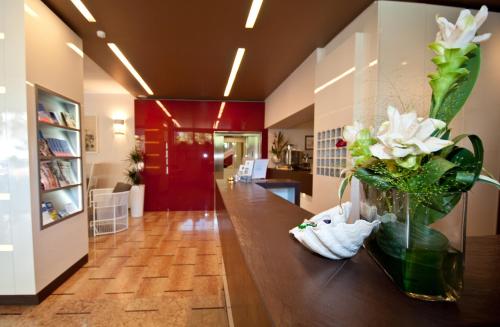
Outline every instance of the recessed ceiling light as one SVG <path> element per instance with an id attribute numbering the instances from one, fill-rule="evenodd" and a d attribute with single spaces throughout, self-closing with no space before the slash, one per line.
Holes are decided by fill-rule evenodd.
<path id="1" fill-rule="evenodd" d="M 260 10 L 263 0 L 253 0 L 249 13 L 245 26 L 247 28 L 253 28 L 254 26 Z"/>
<path id="2" fill-rule="evenodd" d="M 224 95 L 225 97 L 229 96 L 232 87 L 236 77 L 239 67 L 243 58 L 245 52 L 245 48 L 238 48 L 233 64 L 227 84 L 225 90 Z"/>
<path id="3" fill-rule="evenodd" d="M 178 127 L 181 127 L 179 123 L 178 123 L 176 119 L 172 119 L 172 120 L 176 126 L 176 127 L 180 128 Z"/>
<path id="4" fill-rule="evenodd" d="M 6 92 L 6 87 L 4 86 L 0 86 L 0 94 L 5 94 Z"/>
<path id="5" fill-rule="evenodd" d="M 33 17 L 38 17 L 38 15 L 30 6 L 25 3 L 24 6 L 24 11 L 28 14 Z"/>
<path id="6" fill-rule="evenodd" d="M 220 106 L 219 112 L 218 115 L 218 119 L 220 119 L 223 113 L 225 106 L 226 102 L 222 102 Z"/>
<path id="7" fill-rule="evenodd" d="M 153 95 L 154 94 L 150 87 L 147 84 L 131 64 L 125 56 L 121 51 L 116 44 L 112 43 L 107 43 L 110 48 L 134 77 L 149 95 Z"/>
<path id="8" fill-rule="evenodd" d="M 168 117 L 172 117 L 171 115 L 164 105 L 158 100 L 155 101 L 157 104 L 164 112 Z"/>
<path id="9" fill-rule="evenodd" d="M 92 22 L 96 22 L 95 18 L 93 16 L 81 0 L 71 0 L 71 1 L 73 4 L 80 12 L 85 18 L 87 21 Z"/>
<path id="10" fill-rule="evenodd" d="M 74 44 L 70 42 L 66 43 L 68 47 L 78 54 L 79 56 L 83 58 L 84 54 L 83 51 Z"/>
<path id="11" fill-rule="evenodd" d="M 5 34 L 2 32 L 0 32 L 0 39 L 3 40 L 5 39 Z"/>
<path id="12" fill-rule="evenodd" d="M 378 64 L 378 60 L 376 59 L 372 61 L 371 61 L 368 66 L 371 67 L 372 67 Z"/>
<path id="13" fill-rule="evenodd" d="M 100 30 L 99 29 L 96 33 L 97 37 L 102 39 L 106 38 L 106 33 L 104 31 Z"/>

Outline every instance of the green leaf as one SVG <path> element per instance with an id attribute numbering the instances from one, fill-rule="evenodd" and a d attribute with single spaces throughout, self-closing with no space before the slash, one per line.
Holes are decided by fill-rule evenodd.
<path id="1" fill-rule="evenodd" d="M 355 172 L 354 171 L 354 176 L 359 179 L 359 180 L 377 188 L 383 190 L 387 190 L 393 187 L 393 185 L 389 179 L 376 174 L 369 170 L 364 168 L 357 168 Z"/>
<path id="2" fill-rule="evenodd" d="M 456 164 L 439 156 L 435 156 L 425 164 L 422 167 L 422 171 L 408 180 L 409 193 L 417 193 L 421 192 L 424 187 L 429 185 L 436 184 L 443 175 L 447 172 L 457 166 Z"/>
<path id="3" fill-rule="evenodd" d="M 482 170 L 484 151 L 481 139 L 475 135 L 467 135 L 473 147 L 474 154 L 467 149 L 459 147 L 454 147 L 453 151 L 448 155 L 447 159 L 452 162 L 457 166 L 453 174 L 449 175 L 447 180 L 447 184 L 454 187 L 453 191 L 467 191 L 471 189 L 476 181 L 477 181 Z M 460 139 L 463 139 L 462 135 Z"/>
<path id="4" fill-rule="evenodd" d="M 352 175 L 348 175 L 350 176 L 347 176 L 342 180 L 338 191 L 338 195 L 340 202 L 341 202 L 343 195 L 347 186 L 350 182 L 352 178 Z"/>
<path id="5" fill-rule="evenodd" d="M 449 77 L 443 76 L 437 79 L 431 80 L 431 83 L 450 83 L 454 79 L 459 79 L 451 85 L 443 97 L 440 103 L 435 103 L 435 108 L 431 112 L 430 118 L 434 118 L 439 119 L 449 124 L 454 117 L 459 113 L 472 91 L 478 76 L 480 68 L 480 47 L 477 47 L 468 54 L 468 60 L 466 60 L 462 67 L 447 72 Z M 462 54 L 455 52 L 450 52 L 447 59 L 452 61 L 454 57 L 462 56 Z M 439 87 L 437 86 L 433 86 L 433 90 Z M 460 58 L 457 58 L 458 63 Z"/>

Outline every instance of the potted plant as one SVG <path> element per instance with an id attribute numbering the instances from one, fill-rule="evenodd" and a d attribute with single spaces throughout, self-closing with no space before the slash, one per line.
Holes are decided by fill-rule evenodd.
<path id="1" fill-rule="evenodd" d="M 274 138 L 271 149 L 272 156 L 272 160 L 274 164 L 276 164 L 280 163 L 282 159 L 282 155 L 283 151 L 288 144 L 288 142 L 281 131 L 277 132 L 279 133 L 274 133 Z"/>
<path id="2" fill-rule="evenodd" d="M 440 29 L 436 41 L 429 45 L 436 55 L 432 60 L 438 70 L 428 76 L 433 93 L 428 117 L 417 117 L 416 112 L 402 113 L 390 105 L 387 110 L 389 120 L 383 123 L 376 133 L 358 123 L 345 127 L 344 134 L 353 162 L 353 168 L 348 172 L 339 189 L 340 198 L 352 177 L 356 177 L 361 183 L 360 219 L 371 221 L 380 220 L 379 226 L 364 243 L 369 253 L 401 290 L 411 297 L 430 301 L 456 301 L 460 296 L 463 286 L 463 277 L 465 257 L 465 245 L 467 193 L 477 181 L 500 186 L 492 176 L 484 176 L 482 139 L 475 135 L 461 135 L 451 138 L 450 123 L 462 108 L 472 90 L 479 73 L 480 61 L 480 48 L 478 43 L 489 38 L 489 34 L 476 36 L 476 31 L 487 18 L 487 9 L 484 5 L 475 18 L 467 9 L 461 12 L 456 26 L 442 17 L 436 18 Z M 470 150 L 458 144 L 466 139 L 473 145 Z"/>
<path id="3" fill-rule="evenodd" d="M 126 178 L 132 185 L 130 193 L 130 200 L 131 216 L 135 218 L 142 217 L 143 215 L 144 202 L 145 186 L 142 182 L 142 172 L 144 168 L 144 158 L 143 153 L 136 146 L 129 154 L 127 158 L 129 165 L 128 169 L 126 171 Z"/>

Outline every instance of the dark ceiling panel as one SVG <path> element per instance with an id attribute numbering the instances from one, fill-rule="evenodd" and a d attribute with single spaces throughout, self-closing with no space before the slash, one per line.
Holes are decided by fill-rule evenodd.
<path id="1" fill-rule="evenodd" d="M 83 39 L 85 53 L 135 96 L 146 93 L 107 47 L 106 42 L 116 43 L 155 93 L 155 97 L 186 99 L 221 99 L 237 48 L 244 47 L 246 52 L 229 99 L 262 101 L 316 48 L 324 46 L 370 4 L 373 0 L 265 0 L 254 29 L 245 30 L 244 26 L 252 0 L 150 0 L 146 1 L 128 0 L 83 0 L 98 23 L 88 23 L 68 0 L 42 0 Z M 485 3 L 497 10 L 499 0 L 473 1 L 444 1 L 429 1 L 450 5 L 478 7 L 480 3 Z M 98 39 L 95 32 L 100 29 L 107 33 L 106 40 Z"/>

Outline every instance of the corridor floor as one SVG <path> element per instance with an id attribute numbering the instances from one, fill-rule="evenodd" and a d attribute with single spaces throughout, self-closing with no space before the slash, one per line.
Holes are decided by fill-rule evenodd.
<path id="1" fill-rule="evenodd" d="M 217 223 L 213 213 L 192 212 L 150 212 L 140 219 L 130 219 L 129 230 L 113 235 L 91 238 L 89 244 L 89 262 L 62 285 L 39 306 L 0 306 L 0 326 L 177 326 L 228 326 L 222 276 L 223 271 Z"/>

